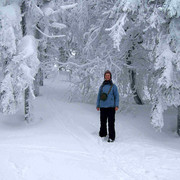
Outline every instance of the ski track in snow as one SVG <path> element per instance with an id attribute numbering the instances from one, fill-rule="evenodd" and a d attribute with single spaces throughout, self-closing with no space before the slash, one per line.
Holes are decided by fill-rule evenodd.
<path id="1" fill-rule="evenodd" d="M 97 142 L 97 138 L 91 137 L 93 136 L 89 134 L 88 131 L 84 130 L 84 129 L 80 124 L 76 124 L 73 122 L 73 118 L 71 113 L 66 112 L 65 110 L 61 111 L 61 113 L 56 113 L 59 112 L 59 106 L 56 106 L 57 102 L 56 103 L 57 100 L 51 97 L 50 94 L 54 93 L 52 92 L 45 97 L 47 97 L 47 101 L 49 105 L 51 108 L 53 115 L 54 113 L 54 118 L 58 123 L 59 126 L 64 129 L 67 133 L 68 134 L 74 138 L 85 151 L 86 154 L 89 154 L 91 158 L 96 159 L 98 158 L 106 162 L 108 161 L 104 160 L 105 156 L 104 155 L 104 150 L 106 148 L 102 146 L 102 141 L 98 136 L 98 140 Z M 117 180 L 123 175 L 124 179 L 127 176 L 128 179 L 131 180 L 131 177 L 124 171 L 120 169 L 118 171 L 114 170 L 115 169 L 116 169 L 111 163 L 111 167 L 113 167 L 112 175 L 113 177 L 113 179 L 117 179 Z M 81 136 L 75 135 L 78 133 L 75 133 L 76 131 L 81 132 Z M 98 148 L 92 149 L 92 147 L 98 147 L 99 144 L 101 146 Z M 85 140 L 80 136 L 86 137 L 86 139 Z M 66 120 L 62 120 L 64 119 L 64 116 Z M 74 126 L 75 128 L 77 130 L 74 130 Z M 90 123 L 88 124 L 92 126 Z M 91 150 L 92 152 L 89 151 Z M 90 142 L 89 140 L 90 138 Z M 88 144 L 87 142 L 88 140 Z"/>
<path id="2" fill-rule="evenodd" d="M 59 113 L 59 106 L 57 106 L 57 101 L 54 97 L 53 99 L 51 95 L 53 92 L 52 90 L 52 93 L 47 94 L 47 101 L 49 105 L 52 114 L 53 113 L 54 114 L 54 118 L 57 122 L 59 127 L 63 128 L 67 133 L 68 134 L 74 138 L 84 150 L 86 154 L 89 154 L 91 158 L 96 159 L 98 158 L 101 161 L 111 167 L 109 170 L 111 171 L 112 177 L 114 179 L 120 180 L 122 175 L 123 179 L 122 177 L 123 180 L 129 179 L 127 180 L 133 180 L 136 178 L 131 177 L 131 175 L 127 172 L 121 168 L 117 168 L 118 166 L 118 162 L 116 162 L 116 157 L 115 159 L 112 155 L 112 158 L 109 157 L 113 152 L 114 151 L 108 148 L 103 144 L 108 142 L 103 142 L 101 138 L 90 135 L 89 132 L 84 129 L 81 125 L 82 124 L 75 124 L 73 120 L 73 115 L 64 109 Z M 93 128 L 97 128 L 98 127 L 94 127 L 91 123 L 87 123 L 90 125 L 88 126 L 93 126 Z M 80 132 L 81 136 L 76 135 L 79 134 L 76 132 Z M 83 138 L 81 137 L 85 137 L 85 139 Z M 79 114 L 78 111 L 77 114 Z M 53 90 L 52 86 L 51 87 Z"/>
<path id="3" fill-rule="evenodd" d="M 40 132 L 36 129 L 35 135 L 26 133 L 23 140 L 21 132 L 17 133 L 13 139 L 11 135 L 5 140 L 0 143 L 0 153 L 5 155 L 1 157 L 4 166 L 0 165 L 0 180 L 7 180 L 15 179 L 22 180 L 53 180 L 60 179 L 65 180 L 78 179 L 83 179 L 124 180 L 174 180 L 180 178 L 180 152 L 172 148 L 165 148 L 162 144 L 158 145 L 146 137 L 139 138 L 139 134 L 132 135 L 130 131 L 136 132 L 136 129 L 130 128 L 125 131 L 123 126 L 129 123 L 117 121 L 118 118 L 121 119 L 121 114 L 116 114 L 116 125 L 117 138 L 114 143 L 107 143 L 107 139 L 98 137 L 99 123 L 99 116 L 94 106 L 94 113 L 91 105 L 76 103 L 70 103 L 66 102 L 67 98 L 66 91 L 68 87 L 68 83 L 63 82 L 58 79 L 53 82 L 48 81 L 46 85 L 42 89 L 43 95 L 36 99 L 35 106 L 42 106 L 43 111 L 36 112 L 35 116 L 36 120 L 41 119 L 45 123 L 43 128 L 49 125 L 48 129 Z M 12 172 L 6 176 L 6 171 Z M 46 146 L 46 137 L 48 137 L 47 142 Z M 40 165 L 41 169 L 37 170 Z M 42 173 L 45 169 L 46 173 Z M 18 141 L 14 142 L 15 138 Z M 60 166 L 61 171 L 58 170 Z M 58 85 L 59 82 L 62 86 Z"/>

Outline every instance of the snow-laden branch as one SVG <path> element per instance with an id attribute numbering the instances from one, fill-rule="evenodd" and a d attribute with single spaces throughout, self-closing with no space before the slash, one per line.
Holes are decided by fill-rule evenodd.
<path id="1" fill-rule="evenodd" d="M 178 0 L 166 0 L 164 3 L 163 7 L 162 8 L 158 8 L 163 11 L 171 18 L 176 17 L 174 18 L 179 18 L 180 16 L 180 1 Z"/>
<path id="2" fill-rule="evenodd" d="M 48 7 L 44 9 L 44 12 L 45 16 L 48 16 L 56 14 L 62 12 L 64 10 L 66 10 L 74 8 L 76 5 L 77 7 L 77 3 L 69 5 L 66 5 L 60 6 L 60 9 L 56 10 L 51 9 L 53 8 Z"/>
<path id="3" fill-rule="evenodd" d="M 93 65 L 98 62 L 94 61 L 92 61 L 92 62 L 84 64 L 78 64 L 73 62 L 61 63 L 63 62 L 59 63 L 62 65 L 59 67 L 64 67 L 65 66 L 70 65 L 74 66 L 78 68 L 84 68 L 90 65 Z"/>
<path id="4" fill-rule="evenodd" d="M 42 9 L 38 7 L 34 1 L 31 1 L 37 10 L 38 13 L 42 16 L 44 16 L 44 14 L 42 10 L 40 10 Z"/>
<path id="5" fill-rule="evenodd" d="M 106 31 L 111 31 L 110 34 L 110 35 L 112 38 L 114 43 L 114 47 L 118 49 L 118 51 L 120 51 L 119 46 L 122 39 L 125 34 L 126 36 L 126 32 L 125 32 L 123 27 L 126 21 L 127 14 L 125 13 L 123 14 L 122 14 L 116 23 L 110 28 L 106 28 Z"/>
<path id="6" fill-rule="evenodd" d="M 40 33 L 49 38 L 61 38 L 66 36 L 64 35 L 55 35 L 51 36 L 47 34 L 46 34 L 43 32 L 36 26 L 36 28 Z"/>
<path id="7" fill-rule="evenodd" d="M 60 6 L 61 9 L 66 10 L 71 9 L 77 6 L 78 3 L 75 3 L 73 4 Z"/>
<path id="8" fill-rule="evenodd" d="M 60 23 L 58 23 L 55 22 L 51 24 L 51 27 L 58 28 L 59 29 L 63 29 L 68 27 L 64 24 Z"/>
<path id="9" fill-rule="evenodd" d="M 140 0 L 123 0 L 119 1 L 116 1 L 119 3 L 116 5 L 118 9 L 122 9 L 124 13 L 125 12 L 129 12 L 133 13 L 138 11 L 139 6 L 143 5 L 142 4 L 142 1 Z"/>

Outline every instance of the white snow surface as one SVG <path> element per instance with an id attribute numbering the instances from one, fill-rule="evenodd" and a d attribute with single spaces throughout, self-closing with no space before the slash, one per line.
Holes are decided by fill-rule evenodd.
<path id="1" fill-rule="evenodd" d="M 79 103 L 71 103 L 67 101 L 68 95 L 69 83 L 64 80 L 62 74 L 53 79 L 46 80 L 44 85 L 41 89 L 41 95 L 35 99 L 33 112 L 34 114 L 34 121 L 28 124 L 24 122 L 23 109 L 18 112 L 18 114 L 11 116 L 5 116 L 1 114 L 0 129 L 0 179 L 3 180 L 94 180 L 176 180 L 180 178 L 180 138 L 175 134 L 176 126 L 176 113 L 173 109 L 165 112 L 165 125 L 162 132 L 156 132 L 150 124 L 149 116 L 150 112 L 150 106 L 145 105 L 141 106 L 133 105 L 128 112 L 116 112 L 116 141 L 112 143 L 108 143 L 105 139 L 98 138 L 99 124 L 99 112 L 95 110 L 95 105 Z"/>

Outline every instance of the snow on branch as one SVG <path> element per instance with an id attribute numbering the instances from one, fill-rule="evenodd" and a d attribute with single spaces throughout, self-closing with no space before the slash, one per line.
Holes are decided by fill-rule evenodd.
<path id="1" fill-rule="evenodd" d="M 60 6 L 61 9 L 66 10 L 71 9 L 77 6 L 78 3 L 73 3 L 75 4 L 67 5 Z"/>
<path id="2" fill-rule="evenodd" d="M 141 0 L 121 0 L 118 6 L 118 9 L 120 9 L 124 12 L 132 12 L 133 13 L 137 11 L 138 9 L 142 4 Z"/>
<path id="3" fill-rule="evenodd" d="M 28 35 L 24 37 L 23 37 L 20 44 L 18 50 L 19 48 L 19 54 L 13 58 L 13 63 L 14 61 L 16 65 L 19 64 L 18 66 L 19 71 L 21 68 L 21 71 L 26 80 L 26 82 L 28 85 L 25 85 L 25 89 L 26 87 L 27 86 L 32 86 L 32 81 L 38 70 L 39 64 L 40 63 L 37 57 L 37 43 L 34 37 L 29 35 Z"/>
<path id="4" fill-rule="evenodd" d="M 10 58 L 12 57 L 9 57 L 16 53 L 16 45 L 17 39 L 21 38 L 22 36 L 21 31 L 21 27 L 20 23 L 21 19 L 20 8 L 15 4 L 11 4 L 13 5 L 3 6 L 5 7 L 0 7 L 0 46 L 0 52 L 1 56 L 3 53 L 3 59 Z M 4 52 L 3 50 L 4 48 Z"/>
<path id="5" fill-rule="evenodd" d="M 167 88 L 168 88 L 172 85 L 173 81 L 173 65 L 172 63 L 175 58 L 174 53 L 171 51 L 169 46 L 165 39 L 167 37 L 165 36 L 161 38 L 164 40 L 161 40 L 157 48 L 158 53 L 158 57 L 156 58 L 154 66 L 155 68 L 155 70 L 161 69 L 161 73 L 159 78 L 157 82 L 160 85 L 158 86 L 163 86 Z"/>
<path id="6" fill-rule="evenodd" d="M 161 10 L 162 10 L 167 13 L 167 14 L 170 18 L 174 17 L 176 18 L 180 17 L 180 1 L 178 0 L 166 0 L 162 8 L 158 8 Z"/>
<path id="7" fill-rule="evenodd" d="M 2 7 L 0 7 L 0 14 L 8 18 L 8 20 L 12 22 L 16 22 L 18 18 L 17 15 L 16 11 L 18 8 L 19 7 L 15 4 L 11 4 L 13 5 L 9 5 Z"/>
<path id="8" fill-rule="evenodd" d="M 49 38 L 61 38 L 66 36 L 64 35 L 55 35 L 51 36 L 46 34 L 43 32 L 37 27 L 36 28 L 40 33 Z"/>
<path id="9" fill-rule="evenodd" d="M 43 9 L 44 14 L 45 16 L 49 16 L 55 13 L 57 11 L 55 11 L 51 8 L 49 7 L 47 7 Z M 58 11 L 59 13 L 59 10 Z"/>
<path id="10" fill-rule="evenodd" d="M 73 3 L 75 4 L 67 5 L 60 6 L 60 9 L 56 10 L 51 9 L 53 8 L 48 7 L 44 8 L 43 11 L 45 16 L 48 16 L 59 13 L 60 12 L 63 10 L 66 10 L 74 8 L 76 5 L 77 7 L 77 3 Z"/>
<path id="11" fill-rule="evenodd" d="M 69 65 L 79 68 L 86 68 L 88 66 L 93 65 L 98 62 L 94 61 L 91 61 L 93 62 L 83 64 L 79 64 L 72 62 L 62 63 L 64 62 L 59 63 L 62 65 L 59 67 L 69 66 L 67 65 L 71 66 Z"/>
<path id="12" fill-rule="evenodd" d="M 51 27 L 57 28 L 60 29 L 68 28 L 67 27 L 65 24 L 53 22 L 51 25 Z"/>
<path id="13" fill-rule="evenodd" d="M 111 31 L 110 34 L 110 35 L 112 38 L 114 43 L 114 47 L 118 49 L 118 51 L 120 51 L 119 46 L 122 39 L 125 34 L 126 34 L 123 27 L 125 23 L 127 15 L 125 12 L 124 14 L 122 14 L 116 23 L 110 28 L 106 28 L 106 31 Z"/>

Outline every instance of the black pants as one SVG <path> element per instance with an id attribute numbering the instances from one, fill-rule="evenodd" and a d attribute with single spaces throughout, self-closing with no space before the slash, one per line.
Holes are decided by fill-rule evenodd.
<path id="1" fill-rule="evenodd" d="M 106 136 L 107 134 L 107 121 L 108 119 L 108 124 L 109 138 L 112 138 L 110 139 L 115 140 L 115 108 L 113 107 L 111 108 L 100 108 L 100 129 L 99 136 L 102 137 Z"/>

